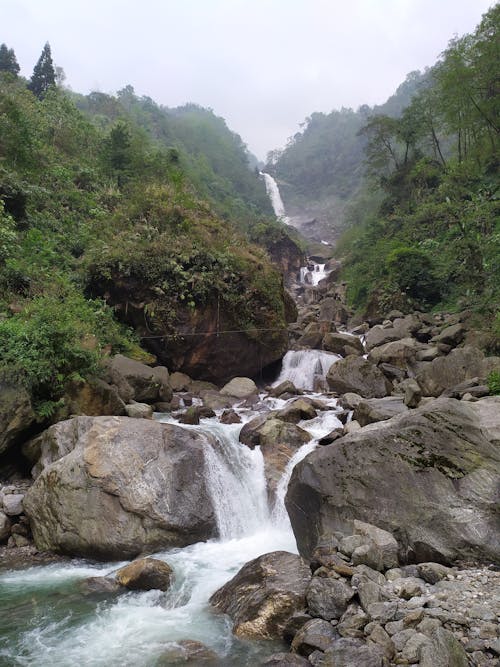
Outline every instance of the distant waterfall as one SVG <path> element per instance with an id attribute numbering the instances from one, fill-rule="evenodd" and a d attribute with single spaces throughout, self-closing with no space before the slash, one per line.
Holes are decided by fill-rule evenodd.
<path id="1" fill-rule="evenodd" d="M 259 173 L 264 177 L 266 190 L 271 202 L 276 217 L 282 220 L 285 224 L 289 224 L 289 219 L 285 213 L 285 209 L 279 190 L 278 186 L 275 180 L 271 175 L 264 172 Z"/>
<path id="2" fill-rule="evenodd" d="M 329 275 L 330 271 L 325 269 L 326 264 L 315 264 L 314 269 L 310 269 L 307 267 L 301 267 L 300 272 L 300 283 L 305 284 L 314 285 L 312 286 L 318 285 L 318 283 Z"/>
<path id="3" fill-rule="evenodd" d="M 331 365 L 341 358 L 339 355 L 319 350 L 305 349 L 307 350 L 288 351 L 283 359 L 283 363 L 281 372 L 274 384 L 277 385 L 286 380 L 292 381 L 297 388 L 313 391 L 318 382 L 322 384 Z"/>

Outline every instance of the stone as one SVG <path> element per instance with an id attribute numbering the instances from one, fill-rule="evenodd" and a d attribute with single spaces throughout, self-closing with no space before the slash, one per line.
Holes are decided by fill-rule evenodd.
<path id="1" fill-rule="evenodd" d="M 356 393 L 352 392 L 346 392 L 340 397 L 338 402 L 339 406 L 349 410 L 353 410 L 363 399 L 363 397 Z"/>
<path id="2" fill-rule="evenodd" d="M 116 580 L 109 577 L 90 577 L 83 580 L 79 585 L 80 591 L 85 595 L 105 595 L 114 594 L 126 591 Z"/>
<path id="3" fill-rule="evenodd" d="M 115 573 L 115 578 L 120 585 L 132 590 L 157 590 L 166 591 L 170 588 L 173 577 L 173 570 L 166 562 L 153 558 L 144 558 L 132 562 L 128 565 L 121 568 Z"/>
<path id="4" fill-rule="evenodd" d="M 26 389 L 19 383 L 13 379 L 0 373 L 0 455 L 12 447 L 23 441 L 32 426 L 36 423 L 37 419 L 32 407 L 30 397 Z"/>
<path id="5" fill-rule="evenodd" d="M 165 369 L 161 370 L 156 373 L 154 369 L 142 363 L 119 354 L 111 358 L 107 364 L 107 370 L 110 381 L 120 389 L 120 385 L 124 379 L 133 390 L 133 397 L 123 398 L 127 402 L 132 398 L 138 402 L 152 403 L 158 400 L 162 400 L 169 401 L 172 397 L 172 390 L 168 382 L 168 370 L 165 376 Z"/>
<path id="6" fill-rule="evenodd" d="M 420 563 L 417 565 L 419 576 L 425 581 L 430 584 L 435 584 L 449 576 L 454 574 L 453 570 L 439 563 L 428 562 L 426 563 Z"/>
<path id="7" fill-rule="evenodd" d="M 422 397 L 420 387 L 414 378 L 410 378 L 405 381 L 404 388 L 404 404 L 410 408 L 414 408 L 418 407 Z"/>
<path id="8" fill-rule="evenodd" d="M 192 381 L 190 377 L 186 374 L 181 372 L 176 371 L 170 375 L 169 380 L 171 386 L 174 392 L 188 391 Z"/>
<path id="9" fill-rule="evenodd" d="M 90 416 L 111 415 L 125 415 L 125 404 L 119 394 L 118 388 L 107 383 L 99 378 L 92 378 L 87 381 L 81 380 L 72 382 L 66 387 L 64 401 L 65 399 L 65 411 L 68 415 L 86 415 Z"/>
<path id="10" fill-rule="evenodd" d="M 133 403 L 125 406 L 125 410 L 128 417 L 136 419 L 153 419 L 153 407 L 145 403 Z"/>
<path id="11" fill-rule="evenodd" d="M 233 410 L 225 410 L 220 417 L 220 422 L 226 424 L 241 423 L 241 417 Z"/>
<path id="12" fill-rule="evenodd" d="M 280 639 L 287 622 L 292 615 L 305 607 L 307 590 L 311 577 L 310 569 L 304 561 L 297 555 L 282 551 L 277 551 L 259 557 L 249 562 L 228 582 L 211 596 L 210 603 L 216 609 L 229 615 L 234 622 L 233 631 L 237 636 L 250 639 Z"/>
<path id="13" fill-rule="evenodd" d="M 302 420 L 307 420 L 315 418 L 318 415 L 316 411 L 309 401 L 303 398 L 300 398 L 293 401 L 277 412 L 276 417 L 279 419 L 296 424 Z"/>
<path id="14" fill-rule="evenodd" d="M 341 541 L 339 546 L 339 550 L 346 555 L 350 557 L 356 548 L 360 547 L 366 543 L 362 535 L 358 534 L 359 535 L 351 535 L 344 537 Z"/>
<path id="15" fill-rule="evenodd" d="M 390 621 L 394 620 L 396 614 L 398 609 L 398 603 L 395 601 L 381 602 L 376 602 L 368 606 L 366 610 L 367 614 L 374 620 L 379 621 L 383 625 Z"/>
<path id="16" fill-rule="evenodd" d="M 351 600 L 355 593 L 352 588 L 343 581 L 330 578 L 325 578 L 314 576 L 310 584 L 306 596 L 308 608 L 310 615 L 314 617 L 318 617 L 328 620 L 339 619 L 347 609 L 348 603 Z"/>
<path id="17" fill-rule="evenodd" d="M 269 391 L 269 395 L 276 398 L 286 394 L 298 395 L 303 392 L 295 386 L 291 380 L 285 380 L 278 385 L 274 387 Z"/>
<path id="18" fill-rule="evenodd" d="M 310 662 L 305 658 L 297 654 L 287 653 L 276 653 L 265 660 L 260 664 L 270 667 L 310 667 Z"/>
<path id="19" fill-rule="evenodd" d="M 353 392 L 358 394 L 365 398 L 380 398 L 389 394 L 391 388 L 388 381 L 377 367 L 372 364 L 361 357 L 351 355 L 334 363 L 330 368 L 327 374 L 327 382 L 330 390 L 342 394 L 349 392 Z"/>
<path id="20" fill-rule="evenodd" d="M 350 604 L 340 620 L 336 628 L 339 633 L 342 637 L 363 637 L 364 635 L 363 629 L 369 621 L 369 618 L 365 612 L 356 604 Z"/>
<path id="21" fill-rule="evenodd" d="M 416 355 L 424 346 L 412 337 L 399 340 L 375 347 L 371 348 L 367 359 L 374 364 L 389 364 L 398 368 L 405 370 L 412 367 L 416 360 Z"/>
<path id="22" fill-rule="evenodd" d="M 3 496 L 3 509 L 4 513 L 8 516 L 19 516 L 24 512 L 23 503 L 24 498 L 24 494 L 8 494 Z"/>
<path id="23" fill-rule="evenodd" d="M 413 315 L 409 315 L 403 318 L 396 318 L 390 326 L 376 325 L 367 331 L 365 335 L 365 344 L 368 351 L 376 347 L 395 341 L 407 338 L 417 331 L 422 327 L 422 323 Z"/>
<path id="24" fill-rule="evenodd" d="M 382 568 L 372 568 L 374 569 L 390 569 L 398 566 L 398 543 L 391 533 L 371 524 L 357 520 L 353 520 L 354 533 L 368 538 L 373 542 L 380 552 Z"/>
<path id="25" fill-rule="evenodd" d="M 353 586 L 356 586 L 358 596 L 362 608 L 366 613 L 371 605 L 383 601 L 386 597 L 380 585 L 372 581 L 365 577 L 356 578 L 353 578 Z"/>
<path id="26" fill-rule="evenodd" d="M 379 398 L 367 399 L 360 401 L 354 409 L 353 417 L 362 427 L 368 424 L 385 420 L 390 419 L 394 416 L 408 411 L 408 407 L 406 406 L 402 397 L 393 396 L 389 396 L 384 398 Z"/>
<path id="27" fill-rule="evenodd" d="M 420 667 L 468 667 L 469 663 L 466 652 L 460 643 L 451 632 L 441 627 L 437 627 L 429 633 L 431 643 L 423 645 L 420 651 Z"/>
<path id="28" fill-rule="evenodd" d="M 393 591 L 400 597 L 406 600 L 410 600 L 411 598 L 424 595 L 426 591 L 424 581 L 412 577 L 408 577 L 393 583 Z"/>
<path id="29" fill-rule="evenodd" d="M 369 640 L 380 646 L 382 649 L 386 658 L 392 659 L 395 653 L 395 647 L 393 642 L 389 635 L 383 627 L 379 625 L 377 623 L 368 636 Z"/>
<path id="30" fill-rule="evenodd" d="M 249 378 L 243 377 L 236 377 L 223 386 L 219 393 L 223 396 L 230 396 L 242 399 L 259 392 L 254 381 Z"/>
<path id="31" fill-rule="evenodd" d="M 318 446 L 326 446 L 333 443 L 344 435 L 344 429 L 339 427 L 329 432 L 326 436 L 324 436 L 318 440 Z"/>
<path id="32" fill-rule="evenodd" d="M 173 664 L 187 664 L 192 665 L 209 664 L 216 665 L 220 664 L 220 658 L 214 651 L 199 641 L 189 640 L 181 640 L 170 643 L 170 647 L 164 650 L 155 663 L 155 667 L 168 667 Z"/>
<path id="33" fill-rule="evenodd" d="M 331 624 L 325 620 L 317 618 L 308 622 L 298 631 L 293 640 L 291 646 L 292 651 L 306 657 L 316 650 L 324 651 L 331 646 L 336 636 L 335 630 Z"/>
<path id="34" fill-rule="evenodd" d="M 402 650 L 402 657 L 411 664 L 419 662 L 424 647 L 431 647 L 431 640 L 425 635 L 417 632 L 413 632 L 406 642 Z"/>
<path id="35" fill-rule="evenodd" d="M 471 378 L 484 378 L 494 369 L 500 370 L 500 358 L 486 358 L 482 351 L 472 346 L 453 349 L 447 356 L 439 357 L 426 364 L 417 372 L 416 379 L 422 391 L 422 395 L 437 397 L 445 391 Z"/>
<path id="36" fill-rule="evenodd" d="M 303 626 L 306 623 L 312 619 L 312 617 L 304 611 L 302 612 L 298 612 L 294 614 L 289 618 L 284 627 L 282 636 L 285 641 L 290 644 L 297 633 Z"/>
<path id="37" fill-rule="evenodd" d="M 132 558 L 147 550 L 186 545 L 216 536 L 217 531 L 214 512 L 206 483 L 204 447 L 210 446 L 210 437 L 172 425 L 149 420 L 124 417 L 77 417 L 49 428 L 42 440 L 42 464 L 37 478 L 24 497 L 24 510 L 29 517 L 37 549 L 104 560 Z"/>
<path id="38" fill-rule="evenodd" d="M 430 362 L 437 358 L 437 357 L 441 356 L 441 352 L 437 346 L 427 346 L 416 352 L 416 361 Z"/>
<path id="39" fill-rule="evenodd" d="M 30 544 L 30 540 L 25 536 L 20 534 L 12 533 L 11 538 L 10 536 L 9 541 L 13 539 L 14 545 L 17 548 L 29 546 Z"/>
<path id="40" fill-rule="evenodd" d="M 465 336 L 466 329 L 462 323 L 459 323 L 452 325 L 445 328 L 437 335 L 431 338 L 431 343 L 439 344 L 439 343 L 448 345 L 455 347 L 461 343 Z"/>
<path id="41" fill-rule="evenodd" d="M 330 446 L 316 449 L 295 467 L 289 484 L 286 502 L 300 553 L 307 559 L 313 553 L 319 535 L 339 531 L 350 534 L 354 519 L 372 523 L 397 536 L 401 561 L 435 561 L 446 562 L 467 558 L 491 562 L 500 559 L 500 544 L 496 538 L 498 531 L 498 518 L 495 499 L 500 482 L 500 452 L 490 439 L 500 422 L 500 397 L 490 397 L 473 404 L 442 398 L 387 421 L 369 425 Z"/>
<path id="42" fill-rule="evenodd" d="M 322 345 L 323 349 L 330 352 L 344 356 L 346 356 L 346 347 L 352 348 L 355 355 L 364 355 L 364 349 L 363 345 L 357 336 L 355 336 L 343 333 L 336 332 L 334 333 L 326 333 L 323 338 Z"/>
<path id="43" fill-rule="evenodd" d="M 358 639 L 346 638 L 342 638 L 332 644 L 330 648 L 326 649 L 323 656 L 319 657 L 319 660 L 312 663 L 315 667 L 385 667 L 384 650 L 378 645 L 371 643 L 365 643 Z"/>
<path id="44" fill-rule="evenodd" d="M 7 541 L 11 533 L 11 523 L 9 519 L 3 511 L 0 511 L 0 544 Z"/>

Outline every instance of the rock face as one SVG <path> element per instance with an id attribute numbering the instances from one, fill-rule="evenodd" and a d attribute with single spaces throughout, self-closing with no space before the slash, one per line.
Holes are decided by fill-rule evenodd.
<path id="1" fill-rule="evenodd" d="M 301 555 L 310 557 L 322 534 L 330 534 L 334 531 L 349 532 L 355 519 L 373 524 L 392 533 L 398 541 L 402 562 L 433 560 L 445 562 L 460 558 L 496 560 L 500 557 L 500 544 L 497 537 L 500 529 L 498 507 L 500 483 L 500 454 L 490 434 L 496 432 L 500 418 L 500 398 L 494 397 L 471 403 L 442 398 L 388 421 L 370 425 L 310 454 L 295 468 L 289 487 L 286 502 Z"/>
<path id="2" fill-rule="evenodd" d="M 364 398 L 380 398 L 385 396 L 389 393 L 391 388 L 389 383 L 380 370 L 375 366 L 369 362 L 358 356 L 351 355 L 338 361 L 331 366 L 327 374 L 327 380 L 330 390 L 342 394 L 349 392 L 353 392 L 358 394 Z"/>
<path id="3" fill-rule="evenodd" d="M 147 420 L 122 417 L 78 417 L 50 428 L 40 444 L 42 470 L 24 498 L 24 508 L 30 519 L 37 549 L 101 559 L 132 558 L 144 551 L 170 546 L 182 546 L 212 537 L 216 534 L 216 525 L 211 501 L 206 486 L 203 449 L 208 445 L 207 437 L 178 427 Z"/>
<path id="4" fill-rule="evenodd" d="M 311 577 L 310 569 L 299 556 L 287 552 L 279 551 L 263 555 L 249 562 L 227 583 L 211 597 L 210 602 L 217 609 L 228 614 L 234 622 L 233 632 L 239 637 L 262 639 L 280 639 L 287 621 L 295 612 L 304 608 L 306 603 L 305 596 Z"/>
<path id="5" fill-rule="evenodd" d="M 396 415 L 407 411 L 408 409 L 404 402 L 402 397 L 397 397 L 391 396 L 386 398 L 376 399 L 368 399 L 360 401 L 354 410 L 353 419 L 358 421 L 361 426 L 376 422 L 383 421 L 391 418 Z"/>
<path id="6" fill-rule="evenodd" d="M 13 380 L 7 379 L 0 376 L 0 455 L 14 445 L 18 443 L 36 420 L 28 393 L 20 384 Z"/>

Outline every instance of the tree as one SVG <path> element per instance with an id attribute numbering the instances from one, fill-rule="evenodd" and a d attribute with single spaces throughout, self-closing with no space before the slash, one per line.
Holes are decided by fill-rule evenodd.
<path id="1" fill-rule="evenodd" d="M 7 72 L 15 76 L 17 76 L 20 70 L 19 64 L 18 63 L 13 49 L 9 49 L 4 42 L 0 46 L 0 72 Z"/>
<path id="2" fill-rule="evenodd" d="M 47 41 L 43 49 L 40 57 L 34 68 L 29 87 L 32 92 L 40 99 L 43 99 L 48 89 L 56 84 L 56 74 L 52 59 L 50 46 Z"/>
<path id="3" fill-rule="evenodd" d="M 106 155 L 108 163 L 113 173 L 116 174 L 118 187 L 121 187 L 131 166 L 132 160 L 132 146 L 130 129 L 126 123 L 119 120 L 111 130 L 106 142 Z"/>

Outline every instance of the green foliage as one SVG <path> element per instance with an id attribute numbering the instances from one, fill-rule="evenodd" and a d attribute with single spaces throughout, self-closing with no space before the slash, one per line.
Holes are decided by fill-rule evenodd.
<path id="1" fill-rule="evenodd" d="M 39 99 L 43 99 L 51 86 L 55 86 L 56 80 L 56 76 L 49 43 L 47 42 L 44 46 L 41 55 L 34 68 L 32 76 L 30 81 L 29 88 Z"/>
<path id="2" fill-rule="evenodd" d="M 74 290 L 70 289 L 57 294 L 50 294 L 35 298 L 19 313 L 0 322 L 0 367 L 15 369 L 25 381 L 33 396 L 36 404 L 46 404 L 60 399 L 68 380 L 97 373 L 102 350 L 106 347 L 119 351 L 127 347 L 127 338 L 112 317 L 111 311 L 100 301 L 90 301 Z"/>
<path id="3" fill-rule="evenodd" d="M 492 371 L 487 378 L 487 382 L 490 394 L 495 395 L 500 395 L 500 372 L 496 371 Z"/>
<path id="4" fill-rule="evenodd" d="M 20 70 L 18 62 L 13 49 L 9 49 L 5 43 L 0 44 L 0 72 L 6 72 L 14 76 L 17 76 Z"/>
<path id="5" fill-rule="evenodd" d="M 0 262 L 4 262 L 14 251 L 15 246 L 17 239 L 17 237 L 14 219 L 5 212 L 2 200 L 0 198 Z"/>
<path id="6" fill-rule="evenodd" d="M 398 289 L 413 299 L 422 303 L 432 304 L 438 302 L 440 295 L 439 285 L 434 273 L 433 264 L 429 256 L 419 249 L 406 247 L 392 250 L 386 257 L 386 263 L 389 279 L 394 281 Z"/>

